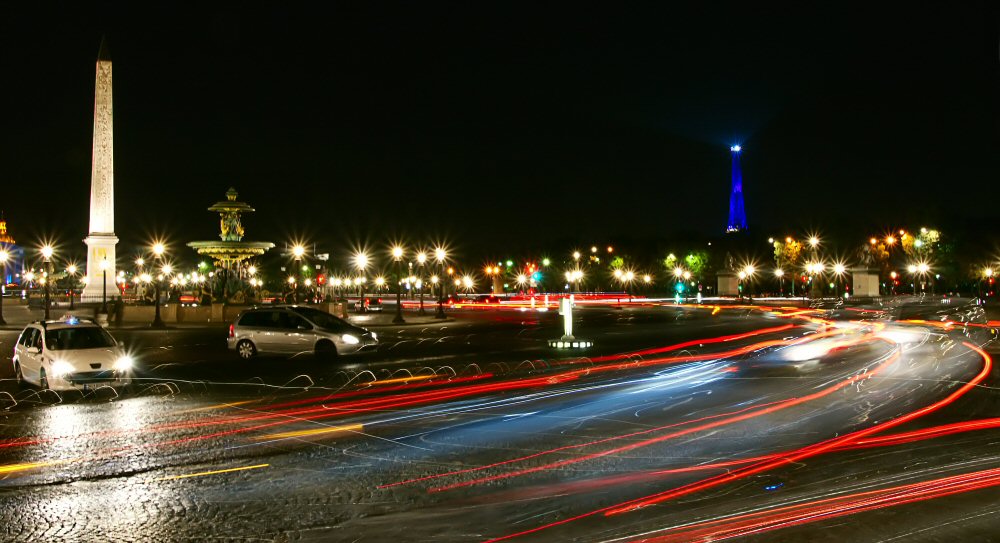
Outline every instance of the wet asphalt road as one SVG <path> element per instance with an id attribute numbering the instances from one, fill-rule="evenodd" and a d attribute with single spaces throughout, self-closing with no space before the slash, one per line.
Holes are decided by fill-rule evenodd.
<path id="1" fill-rule="evenodd" d="M 594 308 L 579 311 L 578 334 L 599 342 L 585 360 L 555 353 L 544 342 L 559 335 L 557 315 L 506 311 L 461 314 L 455 322 L 379 329 L 380 350 L 328 364 L 303 357 L 242 362 L 225 350 L 225 328 L 115 332 L 140 360 L 133 390 L 61 394 L 16 388 L 6 364 L 0 379 L 0 540 L 189 541 L 193 540 L 482 541 L 518 534 L 512 541 L 693 541 L 708 537 L 787 541 L 991 540 L 1000 530 L 1000 491 L 990 470 L 1000 468 L 1000 402 L 996 374 L 973 348 L 992 338 L 988 328 L 951 329 L 922 325 L 824 327 L 822 323 L 735 309 L 719 311 L 651 307 L 620 310 Z M 14 333 L 0 331 L 0 352 L 10 352 Z"/>

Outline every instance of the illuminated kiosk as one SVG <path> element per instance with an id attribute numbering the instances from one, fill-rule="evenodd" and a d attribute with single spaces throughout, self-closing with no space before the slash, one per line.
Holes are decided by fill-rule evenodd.
<path id="1" fill-rule="evenodd" d="M 860 267 L 849 269 L 852 277 L 852 296 L 871 297 L 876 297 L 880 296 L 880 270 L 876 268 Z"/>
<path id="2" fill-rule="evenodd" d="M 573 336 L 572 312 L 573 302 L 570 298 L 560 298 L 559 314 L 563 316 L 564 330 L 564 335 L 558 339 L 548 340 L 549 347 L 556 348 L 587 348 L 593 346 L 593 342 L 588 340 L 577 338 Z"/>
<path id="3" fill-rule="evenodd" d="M 717 294 L 720 296 L 737 296 L 740 294 L 739 285 L 739 279 L 736 272 L 729 270 L 725 270 L 717 273 Z"/>
<path id="4" fill-rule="evenodd" d="M 219 213 L 220 217 L 220 241 L 196 241 L 187 243 L 187 246 L 197 251 L 199 255 L 207 256 L 215 260 L 217 267 L 227 271 L 239 269 L 242 262 L 249 258 L 259 256 L 275 246 L 272 242 L 255 242 L 243 241 L 244 229 L 241 223 L 241 214 L 256 211 L 251 206 L 244 202 L 237 201 L 238 193 L 233 187 L 226 192 L 227 199 L 216 203 L 207 209 Z"/>

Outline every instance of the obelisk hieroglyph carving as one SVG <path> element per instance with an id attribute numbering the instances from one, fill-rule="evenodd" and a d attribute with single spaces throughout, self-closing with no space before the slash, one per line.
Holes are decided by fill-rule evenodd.
<path id="1" fill-rule="evenodd" d="M 115 249 L 118 240 L 114 231 L 113 122 L 112 93 L 112 64 L 107 43 L 102 39 L 96 66 L 94 121 L 89 235 L 84 241 L 88 248 L 86 285 L 81 296 L 90 301 L 98 301 L 105 292 L 109 298 L 117 294 L 116 282 Z"/>

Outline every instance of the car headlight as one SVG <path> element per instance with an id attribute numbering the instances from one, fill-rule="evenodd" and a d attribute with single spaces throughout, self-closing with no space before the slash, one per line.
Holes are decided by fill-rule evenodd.
<path id="1" fill-rule="evenodd" d="M 360 342 L 359 338 L 353 335 L 349 334 L 342 334 L 342 340 L 344 343 L 352 345 L 357 344 Z"/>
<path id="2" fill-rule="evenodd" d="M 377 340 L 377 334 L 375 332 L 371 332 L 371 336 L 373 340 Z"/>
<path id="3" fill-rule="evenodd" d="M 125 371 L 130 370 L 133 366 L 133 361 L 131 357 L 124 355 L 119 358 L 113 365 L 113 369 L 117 371 Z"/>
<path id="4" fill-rule="evenodd" d="M 74 367 L 66 361 L 56 360 L 51 363 L 51 373 L 54 378 L 60 378 L 65 376 L 74 372 Z"/>

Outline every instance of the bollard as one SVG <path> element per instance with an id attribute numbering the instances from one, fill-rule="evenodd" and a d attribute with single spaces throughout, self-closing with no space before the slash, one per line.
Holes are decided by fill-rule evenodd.
<path id="1" fill-rule="evenodd" d="M 593 346 L 593 341 L 576 338 L 573 334 L 573 324 L 572 315 L 573 301 L 572 296 L 568 298 L 561 298 L 559 301 L 559 313 L 563 318 L 564 333 L 561 338 L 547 341 L 549 346 L 555 348 L 585 348 Z"/>

